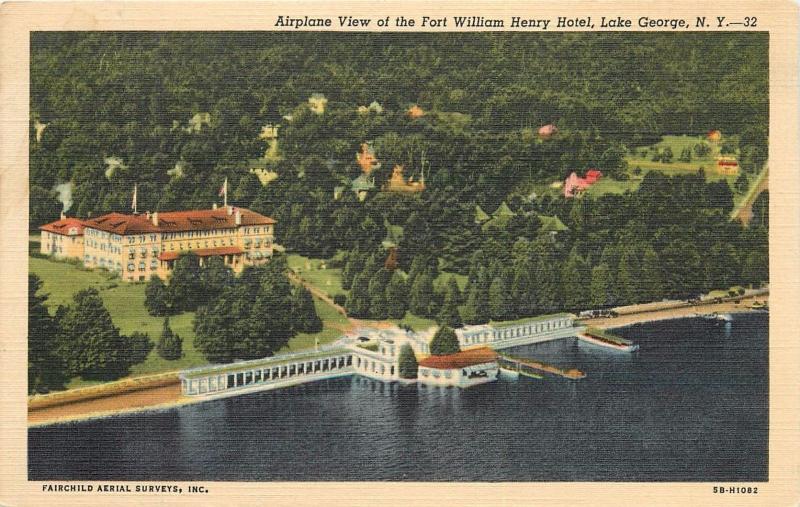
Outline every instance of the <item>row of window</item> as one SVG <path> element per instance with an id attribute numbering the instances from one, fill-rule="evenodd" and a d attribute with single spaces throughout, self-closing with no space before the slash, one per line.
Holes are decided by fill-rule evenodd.
<path id="1" fill-rule="evenodd" d="M 421 376 L 426 378 L 429 376 L 431 376 L 438 379 L 442 376 L 447 379 L 452 378 L 452 370 L 446 369 L 448 370 L 441 371 L 437 369 L 430 370 L 430 374 L 428 369 L 423 369 L 419 372 Z"/>
<path id="2" fill-rule="evenodd" d="M 228 388 L 239 387 L 295 376 L 328 371 L 347 367 L 352 365 L 352 355 L 343 357 L 333 358 L 295 364 L 270 367 L 237 373 L 223 374 L 200 379 L 182 380 L 182 389 L 189 394 L 211 392 Z"/>
<path id="3" fill-rule="evenodd" d="M 155 271 L 158 267 L 158 261 L 154 259 L 150 263 L 150 269 Z M 143 261 L 138 263 L 138 271 L 146 271 L 146 263 Z M 135 267 L 134 263 L 129 263 L 127 266 L 127 271 L 131 272 L 135 271 Z"/>

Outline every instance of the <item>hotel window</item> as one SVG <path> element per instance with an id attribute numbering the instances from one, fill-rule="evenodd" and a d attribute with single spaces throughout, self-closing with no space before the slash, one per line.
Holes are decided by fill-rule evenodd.
<path id="1" fill-rule="evenodd" d="M 135 251 L 132 249 L 130 249 L 129 252 L 129 259 L 134 259 L 135 255 Z"/>
<path id="2" fill-rule="evenodd" d="M 140 262 L 139 265 L 139 271 L 145 271 L 146 267 L 144 262 Z"/>
<path id="3" fill-rule="evenodd" d="M 151 236 L 150 234 L 150 240 L 151 242 L 155 242 L 156 240 L 156 235 L 152 234 Z"/>
<path id="4" fill-rule="evenodd" d="M 127 270 L 131 272 L 133 272 L 135 268 L 133 263 L 129 263 L 127 266 Z"/>
<path id="5" fill-rule="evenodd" d="M 157 269 L 158 265 L 158 261 L 154 259 L 152 259 L 150 265 L 151 269 Z"/>

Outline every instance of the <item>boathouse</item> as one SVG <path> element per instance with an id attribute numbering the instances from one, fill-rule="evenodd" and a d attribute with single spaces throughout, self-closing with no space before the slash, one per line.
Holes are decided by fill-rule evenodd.
<path id="1" fill-rule="evenodd" d="M 499 372 L 499 368 L 497 360 L 497 353 L 487 347 L 481 347 L 448 355 L 438 356 L 430 356 L 419 361 L 418 368 L 418 380 L 427 384 L 462 387 L 462 388 L 493 381 L 497 379 Z"/>

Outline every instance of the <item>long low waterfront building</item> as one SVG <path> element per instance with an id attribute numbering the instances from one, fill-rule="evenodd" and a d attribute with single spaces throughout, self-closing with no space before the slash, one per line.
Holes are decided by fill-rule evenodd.
<path id="1" fill-rule="evenodd" d="M 329 345 L 313 350 L 291 354 L 283 354 L 256 360 L 195 368 L 181 372 L 180 376 L 183 395 L 219 397 L 289 386 L 307 382 L 356 374 L 364 377 L 388 382 L 400 380 L 400 348 L 408 343 L 419 360 L 418 381 L 423 383 L 464 387 L 497 379 L 497 363 L 487 357 L 491 350 L 575 336 L 584 328 L 575 328 L 572 314 L 557 314 L 497 325 L 467 326 L 456 331 L 463 353 L 455 358 L 430 357 L 429 343 L 433 335 L 432 328 L 418 333 L 399 329 L 359 329 Z M 482 355 L 471 349 L 488 352 Z"/>
<path id="2" fill-rule="evenodd" d="M 461 347 L 488 346 L 495 349 L 517 346 L 563 338 L 576 334 L 574 314 L 561 313 L 506 323 L 466 326 L 456 331 Z"/>

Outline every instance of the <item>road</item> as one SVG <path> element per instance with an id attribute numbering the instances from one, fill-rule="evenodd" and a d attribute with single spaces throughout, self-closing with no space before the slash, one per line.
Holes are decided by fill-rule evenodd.
<path id="1" fill-rule="evenodd" d="M 615 317 L 582 320 L 586 325 L 603 329 L 624 326 L 638 323 L 684 317 L 691 317 L 697 314 L 738 312 L 739 311 L 749 311 L 749 305 L 755 301 L 768 301 L 769 294 L 744 298 L 738 303 L 734 302 L 712 303 L 702 304 L 676 308 L 620 315 Z"/>
<path id="2" fill-rule="evenodd" d="M 735 217 L 737 219 L 747 226 L 752 217 L 752 206 L 756 199 L 763 191 L 768 189 L 768 182 L 769 178 L 768 173 L 766 173 L 756 188 L 748 197 L 747 201 L 743 203 Z M 768 167 L 763 170 L 768 172 Z"/>

